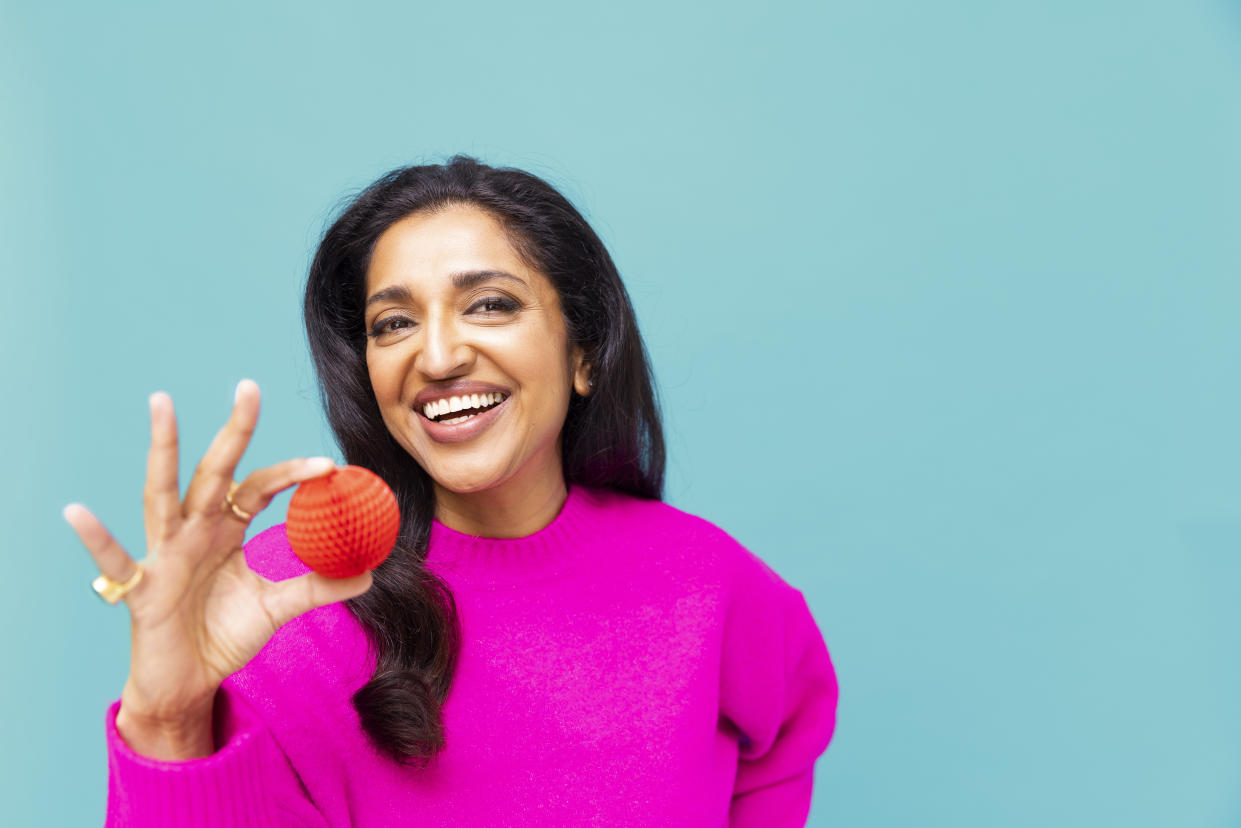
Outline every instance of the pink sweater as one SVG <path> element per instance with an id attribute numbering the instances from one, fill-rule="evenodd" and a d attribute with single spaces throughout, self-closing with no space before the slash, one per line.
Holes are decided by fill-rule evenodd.
<path id="1" fill-rule="evenodd" d="M 116 731 L 117 700 L 106 714 L 110 777 L 107 825 L 144 826 L 638 826 L 803 826 L 808 818 L 816 759 L 827 749 L 835 724 L 838 684 L 823 638 L 802 594 L 718 527 L 669 505 L 572 485 L 565 506 L 551 524 L 526 538 L 478 539 L 433 522 L 427 564 L 451 585 L 461 618 L 463 639 L 457 670 L 443 713 L 447 749 L 425 770 L 402 767 L 372 750 L 349 699 L 371 677 L 374 661 L 362 628 L 343 603 L 322 607 L 287 623 L 249 664 L 226 680 L 217 696 L 214 756 L 180 762 L 161 762 L 133 753 Z M 253 537 L 244 549 L 251 568 L 277 581 L 309 571 L 291 552 L 282 523 Z"/>

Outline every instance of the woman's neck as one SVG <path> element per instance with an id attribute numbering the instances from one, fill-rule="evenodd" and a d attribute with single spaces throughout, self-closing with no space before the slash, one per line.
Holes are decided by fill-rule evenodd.
<path id="1" fill-rule="evenodd" d="M 567 497 L 567 488 L 562 474 L 543 479 L 538 485 L 506 485 L 478 492 L 455 493 L 436 485 L 436 518 L 447 527 L 468 535 L 493 538 L 510 538 L 525 537 L 541 530 L 553 521 L 560 512 Z"/>

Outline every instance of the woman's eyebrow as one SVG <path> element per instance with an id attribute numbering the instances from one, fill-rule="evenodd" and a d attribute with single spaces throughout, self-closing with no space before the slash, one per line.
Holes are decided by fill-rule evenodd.
<path id="1" fill-rule="evenodd" d="M 366 309 L 377 303 L 390 300 L 400 302 L 410 302 L 412 298 L 410 291 L 406 288 L 399 285 L 394 285 L 378 291 L 367 299 L 365 306 Z"/>
<path id="2" fill-rule="evenodd" d="M 525 287 L 529 287 L 524 280 L 508 272 L 500 270 L 477 270 L 454 273 L 451 278 L 454 286 L 458 289 L 464 290 L 491 279 L 498 279 L 514 281 Z"/>
<path id="3" fill-rule="evenodd" d="M 513 281 L 529 289 L 529 285 L 521 278 L 505 271 L 497 270 L 477 270 L 459 272 L 452 274 L 451 279 L 454 287 L 459 290 L 464 290 L 491 279 L 499 279 Z M 365 308 L 369 309 L 374 304 L 386 301 L 391 301 L 408 303 L 412 301 L 412 294 L 407 288 L 401 285 L 395 285 L 377 291 L 366 300 Z"/>

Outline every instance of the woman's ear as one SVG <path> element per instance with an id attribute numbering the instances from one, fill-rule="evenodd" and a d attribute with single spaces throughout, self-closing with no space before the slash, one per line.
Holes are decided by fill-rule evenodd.
<path id="1" fill-rule="evenodd" d="M 573 363 L 574 367 L 573 378 L 573 387 L 577 394 L 583 397 L 589 396 L 593 389 L 593 380 L 591 366 L 585 359 L 583 349 L 579 346 L 573 346 Z"/>

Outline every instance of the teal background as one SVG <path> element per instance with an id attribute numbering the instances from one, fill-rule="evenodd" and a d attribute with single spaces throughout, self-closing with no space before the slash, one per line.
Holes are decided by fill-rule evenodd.
<path id="1" fill-rule="evenodd" d="M 183 484 L 228 412 L 237 380 L 252 376 L 264 392 L 259 429 L 239 475 L 290 456 L 336 452 L 321 417 L 298 310 L 309 254 L 338 200 L 392 167 L 463 152 L 544 175 L 579 205 L 612 250 L 637 307 L 665 401 L 670 454 L 667 500 L 721 524 L 807 594 L 837 667 L 842 690 L 837 737 L 817 766 L 811 826 L 1241 826 L 1241 815 L 1241 111 L 1241 6 L 1221 0 L 1059 2 L 555 3 L 40 3 L 0 3 L 0 260 L 6 474 L 0 505 L 6 543 L 0 792 L 8 825 L 98 825 L 107 793 L 103 714 L 127 675 L 128 617 L 90 592 L 94 566 L 59 510 L 83 501 L 140 557 L 148 394 L 168 390 L 181 420 Z M 282 520 L 287 494 L 256 521 L 256 530 Z"/>

